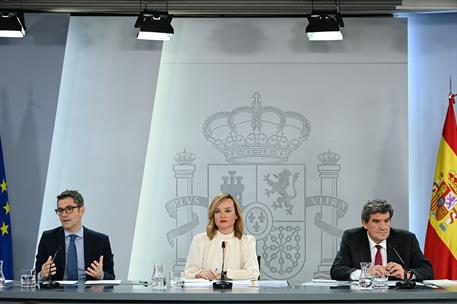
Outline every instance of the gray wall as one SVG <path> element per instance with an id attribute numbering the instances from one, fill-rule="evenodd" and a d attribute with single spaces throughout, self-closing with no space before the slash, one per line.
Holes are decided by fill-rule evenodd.
<path id="1" fill-rule="evenodd" d="M 0 135 L 2 139 L 9 198 L 12 211 L 11 215 L 13 236 L 14 269 L 15 277 L 19 277 L 21 268 L 29 268 L 33 266 L 36 246 L 36 232 L 38 231 L 49 158 L 62 69 L 69 16 L 60 14 L 26 14 L 27 35 L 22 39 L 0 39 L 0 56 L 1 60 L 0 85 Z"/>
<path id="2" fill-rule="evenodd" d="M 84 222 L 92 228 L 108 233 L 113 241 L 117 274 L 123 279 L 127 276 L 131 239 L 124 242 L 117 238 L 132 233 L 142 180 L 141 173 L 146 149 L 144 139 L 149 134 L 147 118 L 152 110 L 157 72 L 158 44 L 132 42 L 135 36 L 132 17 L 120 22 L 126 28 L 118 29 L 122 34 L 110 42 L 105 39 L 86 50 L 86 54 L 99 54 L 91 61 L 92 68 L 83 64 L 85 74 L 93 84 L 92 73 L 99 73 L 108 80 L 120 70 L 124 71 L 127 59 L 120 54 L 125 51 L 134 66 L 148 77 L 146 84 L 140 81 L 139 92 L 145 91 L 138 103 L 134 103 L 129 107 L 123 107 L 121 100 L 133 101 L 123 95 L 126 84 L 134 86 L 136 82 L 124 78 L 110 86 L 104 81 L 101 89 L 94 88 L 80 75 L 76 78 L 84 81 L 77 84 L 67 83 L 61 87 L 75 86 L 77 95 L 67 95 L 66 99 L 60 98 L 67 112 L 63 117 L 69 117 L 74 124 L 75 116 L 88 115 L 80 126 L 90 135 L 90 142 L 78 135 L 76 142 L 82 156 L 71 154 L 76 162 L 61 167 L 66 173 L 75 171 L 80 175 L 73 178 L 67 175 L 60 184 L 56 182 L 59 168 L 58 163 L 48 165 L 57 104 L 69 17 L 65 15 L 27 14 L 26 19 L 28 30 L 26 38 L 20 40 L 0 39 L 0 55 L 3 67 L 0 76 L 0 134 L 3 144 L 5 164 L 9 187 L 9 196 L 12 209 L 13 241 L 16 278 L 20 269 L 32 266 L 38 233 L 40 211 L 44 197 L 43 217 L 47 218 L 40 229 L 49 229 L 58 223 L 52 212 L 55 202 L 55 195 L 64 188 L 75 187 L 82 191 L 88 202 L 88 212 Z M 452 73 L 455 84 L 457 42 L 456 14 L 416 16 L 409 23 L 410 44 L 408 48 L 412 50 L 411 37 L 418 38 L 417 52 L 408 54 L 409 76 L 410 130 L 410 149 L 410 202 L 411 208 L 410 219 L 412 231 L 424 230 L 428 214 L 430 186 L 433 176 L 437 148 L 447 105 L 448 77 Z M 88 28 L 80 23 L 93 25 L 102 22 L 99 17 L 88 23 L 85 17 L 75 23 L 85 34 L 73 34 L 91 39 L 79 41 L 80 45 L 69 53 L 69 58 L 75 58 L 75 51 L 83 51 L 85 43 L 97 41 L 96 37 L 89 37 Z M 120 123 L 129 128 L 120 112 L 130 113 L 131 109 L 138 114 L 139 122 L 125 132 L 118 129 Z M 134 155 L 132 171 L 126 161 L 119 167 L 118 148 L 122 145 L 139 144 L 138 151 L 127 151 L 121 146 L 119 153 L 125 153 L 127 159 Z M 231 39 L 226 51 L 234 54 L 249 53 L 251 49 L 238 45 L 235 40 Z M 127 172 L 128 195 L 124 193 L 125 185 L 114 179 L 123 171 Z M 297 37 L 295 49 L 303 43 L 303 26 L 297 26 L 295 30 Z M 56 168 L 50 176 L 46 197 L 44 194 L 48 168 Z M 56 143 L 61 155 L 65 148 L 75 150 L 68 142 L 73 136 L 67 140 L 68 146 Z M 98 188 L 104 178 L 114 183 L 112 187 Z M 329 51 L 325 46 L 312 46 L 324 56 Z M 65 79 L 72 79 L 71 71 L 80 67 L 73 62 Z M 136 60 L 136 52 L 144 60 L 149 60 L 145 67 Z M 104 98 L 105 94 L 114 99 L 114 109 L 107 103 L 109 98 Z M 95 103 L 95 112 L 88 111 L 88 102 Z M 349 35 L 356 35 L 351 30 L 347 26 L 344 31 Z M 124 214 L 128 215 L 126 226 L 122 226 Z M 128 89 L 129 94 L 136 97 L 140 94 Z M 89 166 L 80 167 L 85 160 L 89 160 Z M 120 67 L 116 62 L 120 57 L 124 58 Z M 122 141 L 114 135 L 125 134 Z M 255 36 L 255 29 L 246 33 Z M 69 102 L 74 104 L 74 108 L 68 109 Z M 81 110 L 76 100 L 83 102 Z M 128 115 L 128 122 L 132 123 L 133 118 Z M 133 39 L 126 42 L 125 35 Z M 422 100 L 418 106 L 413 101 Z M 142 52 L 150 52 L 152 58 Z M 106 68 L 104 73 L 96 69 Z M 219 39 L 217 35 L 208 39 Z M 184 34 L 187 28 L 180 28 Z M 99 126 L 106 120 L 106 126 Z M 411 130 L 418 130 L 412 136 Z M 415 192 L 412 185 L 418 185 Z M 54 136 L 64 138 L 63 134 Z M 134 70 L 127 69 L 134 75 Z M 416 199 L 418 193 L 422 198 Z"/>
<path id="3" fill-rule="evenodd" d="M 240 197 L 246 220 L 246 232 L 257 238 L 257 253 L 262 256 L 262 278 L 304 281 L 314 277 L 329 278 L 329 269 L 336 253 L 342 230 L 361 225 L 360 216 L 361 207 L 370 198 L 384 198 L 392 201 L 396 209 L 394 226 L 408 228 L 407 57 L 406 20 L 385 18 L 345 18 L 344 40 L 336 42 L 309 42 L 304 35 L 304 20 L 299 18 L 254 19 L 231 18 L 227 19 L 180 19 L 173 23 L 177 34 L 164 46 L 155 102 L 128 279 L 145 279 L 151 275 L 153 261 L 163 261 L 167 269 L 182 269 L 192 236 L 204 231 L 208 204 L 217 192 L 226 189 Z M 280 155 L 276 141 L 277 136 L 290 143 L 300 142 L 279 159 L 269 156 Z M 223 154 L 232 149 L 236 159 Z M 295 118 L 304 116 L 310 126 Z M 232 148 L 222 148 L 222 141 Z M 193 160 L 183 150 L 193 153 Z M 257 121 L 253 112 L 260 114 Z"/>
<path id="4" fill-rule="evenodd" d="M 409 69 L 409 132 L 410 150 L 409 154 L 410 168 L 410 229 L 416 232 L 420 243 L 424 244 L 429 212 L 432 185 L 435 172 L 435 165 L 445 117 L 448 105 L 449 83 L 449 77 L 452 77 L 453 87 L 453 92 L 457 93 L 457 12 L 447 14 L 435 14 L 413 15 L 408 17 L 408 32 L 409 40 L 408 47 Z"/>
<path id="5" fill-rule="evenodd" d="M 82 223 L 86 226 L 109 235 L 114 254 L 116 276 L 122 279 L 126 278 L 142 179 L 156 84 L 162 46 L 162 42 L 140 41 L 136 39 L 134 24 L 135 17 L 71 17 L 70 21 L 57 111 L 41 218 L 40 232 L 60 224 L 53 210 L 55 206 L 55 195 L 68 188 L 80 190 L 85 199 L 86 213 Z"/>

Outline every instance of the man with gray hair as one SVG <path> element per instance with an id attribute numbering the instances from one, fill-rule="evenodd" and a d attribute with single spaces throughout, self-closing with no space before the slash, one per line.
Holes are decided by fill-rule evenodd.
<path id="1" fill-rule="evenodd" d="M 420 248 L 416 236 L 412 233 L 404 230 L 391 228 L 391 221 L 394 211 L 390 203 L 384 200 L 375 199 L 367 202 L 364 206 L 361 215 L 362 227 L 346 230 L 343 235 L 341 242 L 340 249 L 336 256 L 330 272 L 332 279 L 341 280 L 355 280 L 359 279 L 361 273 L 360 262 L 372 262 L 372 268 L 371 270 L 373 274 L 384 274 L 393 279 L 408 280 L 422 280 L 434 278 L 432 267 L 430 263 L 423 254 Z"/>

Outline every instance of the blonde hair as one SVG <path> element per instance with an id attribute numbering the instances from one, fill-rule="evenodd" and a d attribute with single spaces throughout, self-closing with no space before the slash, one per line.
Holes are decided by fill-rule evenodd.
<path id="1" fill-rule="evenodd" d="M 231 194 L 227 193 L 221 193 L 216 195 L 212 201 L 209 207 L 208 212 L 208 223 L 206 227 L 207 235 L 210 240 L 213 239 L 218 229 L 214 221 L 214 214 L 218 206 L 226 199 L 230 199 L 234 202 L 234 206 L 237 218 L 234 225 L 234 234 L 238 239 L 242 239 L 244 228 L 244 219 L 242 214 L 242 210 L 237 201 Z"/>

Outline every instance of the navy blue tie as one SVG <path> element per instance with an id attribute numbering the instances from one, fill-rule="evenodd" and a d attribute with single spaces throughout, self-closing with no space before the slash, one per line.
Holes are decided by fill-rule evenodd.
<path id="1" fill-rule="evenodd" d="M 69 235 L 70 239 L 67 256 L 67 279 L 70 280 L 78 280 L 78 272 L 77 257 L 77 253 L 75 244 L 75 240 L 78 236 L 74 234 L 70 234 L 72 235 Z"/>

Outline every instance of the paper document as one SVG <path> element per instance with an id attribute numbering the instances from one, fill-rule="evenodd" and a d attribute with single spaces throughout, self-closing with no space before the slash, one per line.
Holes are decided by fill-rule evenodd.
<path id="1" fill-rule="evenodd" d="M 63 280 L 59 281 L 55 281 L 61 285 L 73 285 L 78 283 L 78 281 L 72 280 Z"/>
<path id="2" fill-rule="evenodd" d="M 184 283 L 194 283 L 205 282 L 209 282 L 208 280 L 201 278 L 197 278 L 195 279 L 186 279 L 185 278 Z"/>
<path id="3" fill-rule="evenodd" d="M 312 279 L 312 282 L 315 283 L 331 284 L 337 283 L 340 281 L 328 279 Z"/>
<path id="4" fill-rule="evenodd" d="M 444 279 L 442 280 L 424 280 L 423 283 L 428 286 L 430 285 L 434 286 L 433 285 L 444 288 L 445 287 L 453 287 L 457 286 L 457 281 L 456 281 Z"/>
<path id="5" fill-rule="evenodd" d="M 119 285 L 121 282 L 121 280 L 89 280 L 85 282 L 85 285 Z"/>
<path id="6" fill-rule="evenodd" d="M 302 286 L 325 286 L 329 287 L 334 286 L 351 285 L 351 281 L 342 281 L 323 279 L 312 279 L 311 283 L 310 281 L 302 283 Z"/>
<path id="7" fill-rule="evenodd" d="M 212 281 L 211 281 L 205 279 L 200 278 L 196 279 L 185 279 L 184 282 L 184 287 L 197 288 L 207 288 L 212 287 Z"/>
<path id="8" fill-rule="evenodd" d="M 240 288 L 255 287 L 254 282 L 255 281 L 247 280 L 235 280 L 230 282 L 234 283 L 233 284 L 233 288 Z"/>
<path id="9" fill-rule="evenodd" d="M 253 282 L 256 287 L 263 288 L 284 288 L 289 286 L 289 285 L 287 280 L 262 280 L 260 281 L 255 281 Z"/>

